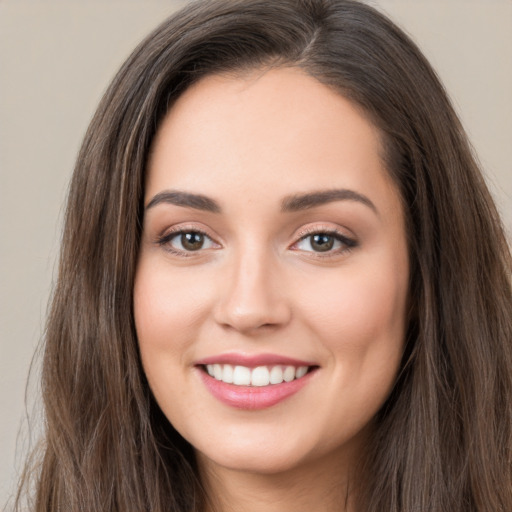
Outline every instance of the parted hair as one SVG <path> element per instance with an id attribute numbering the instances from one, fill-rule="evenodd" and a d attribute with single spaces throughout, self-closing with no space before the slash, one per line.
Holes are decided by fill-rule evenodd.
<path id="1" fill-rule="evenodd" d="M 30 496 L 30 510 L 41 512 L 202 512 L 208 499 L 198 478 L 193 449 L 173 428 L 154 401 L 140 362 L 133 312 L 133 286 L 141 234 L 146 164 L 152 141 L 165 114 L 184 90 L 207 75 L 288 66 L 299 68 L 356 104 L 380 130 L 383 143 L 383 161 L 400 194 L 406 219 L 409 256 L 411 261 L 407 337 L 401 366 L 393 391 L 375 418 L 376 432 L 366 450 L 358 492 L 358 512 L 511 512 L 512 506 L 512 325 L 511 256 L 498 215 L 460 123 L 434 71 L 409 37 L 375 9 L 356 0 L 209 0 L 190 3 L 151 33 L 131 54 L 104 95 L 83 141 L 70 186 L 58 273 L 44 337 L 42 388 L 45 419 L 43 444 L 26 469 L 15 508 L 21 510 L 23 496 Z"/>

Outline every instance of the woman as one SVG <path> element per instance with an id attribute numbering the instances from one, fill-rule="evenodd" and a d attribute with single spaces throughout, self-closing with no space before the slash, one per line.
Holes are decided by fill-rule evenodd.
<path id="1" fill-rule="evenodd" d="M 86 135 L 70 189 L 59 276 L 47 329 L 42 385 L 48 426 L 36 483 L 35 510 L 211 510 L 474 511 L 512 511 L 511 316 L 510 257 L 499 219 L 456 116 L 432 69 L 411 41 L 388 20 L 368 6 L 351 0 L 234 1 L 193 3 L 161 26 L 132 53 L 105 95 Z"/>

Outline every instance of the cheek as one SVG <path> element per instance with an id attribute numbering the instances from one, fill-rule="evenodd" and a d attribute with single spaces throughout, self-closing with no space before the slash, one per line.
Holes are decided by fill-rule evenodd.
<path id="1" fill-rule="evenodd" d="M 332 395 L 326 403 L 339 403 L 342 410 L 351 410 L 353 417 L 371 417 L 386 399 L 394 383 L 403 353 L 406 323 L 406 310 L 408 281 L 407 264 L 401 267 L 388 258 L 389 264 L 376 265 L 374 260 L 351 266 L 335 272 L 320 286 L 310 286 L 304 296 L 302 315 L 308 319 L 308 327 L 322 342 L 328 354 L 328 365 L 332 370 L 336 385 Z M 383 255 L 380 263 L 387 262 Z"/>
<path id="2" fill-rule="evenodd" d="M 204 279 L 199 272 L 170 271 L 165 261 L 152 259 L 150 255 L 143 255 L 138 265 L 134 287 L 134 315 L 141 359 L 145 374 L 152 392 L 163 412 L 178 430 L 196 414 L 193 405 L 193 397 L 184 394 L 183 390 L 189 386 L 190 373 L 182 370 L 190 366 L 194 358 L 194 345 L 204 319 L 206 304 L 212 298 L 208 287 L 204 287 Z M 203 280 L 203 286 L 198 288 L 196 280 Z"/>
<path id="3" fill-rule="evenodd" d="M 204 279 L 202 286 L 197 286 L 195 282 L 202 280 L 200 273 L 188 272 L 177 272 L 171 273 L 162 265 L 157 262 L 153 264 L 151 260 L 140 262 L 137 272 L 134 289 L 134 310 L 136 327 L 141 350 L 146 349 L 181 352 L 180 344 L 187 343 L 187 333 L 191 334 L 201 323 L 204 313 L 206 303 L 210 300 L 208 287 L 204 285 Z"/>
<path id="4" fill-rule="evenodd" d="M 325 339 L 330 339 L 334 347 L 358 350 L 374 344 L 381 340 L 401 340 L 404 331 L 407 288 L 406 281 L 392 272 L 383 272 L 381 267 L 369 266 L 361 269 L 357 268 L 345 269 L 341 272 L 327 276 L 324 283 L 313 283 L 303 294 L 303 316 L 309 319 L 310 323 L 322 332 Z"/>
<path id="5" fill-rule="evenodd" d="M 394 384 L 403 353 L 406 319 L 407 281 L 401 274 L 388 273 L 366 267 L 360 272 L 355 269 L 337 279 L 332 278 L 321 293 L 313 292 L 319 288 L 311 288 L 309 295 L 308 319 L 308 327 L 322 342 L 327 352 L 327 365 L 331 372 L 333 386 L 325 389 L 325 400 L 318 404 L 318 415 L 332 417 L 332 439 L 337 439 L 339 425 L 343 425 L 344 431 L 355 433 L 375 415 L 387 398 Z"/>
<path id="6" fill-rule="evenodd" d="M 142 257 L 139 263 L 134 286 L 134 312 L 136 329 L 143 368 L 153 393 L 158 402 L 168 417 L 172 416 L 172 412 L 175 407 L 182 407 L 178 393 L 173 400 L 170 391 L 184 384 L 189 375 L 182 372 L 183 368 L 190 365 L 194 357 L 194 343 L 204 322 L 205 309 L 211 295 L 207 286 L 198 287 L 195 281 L 201 279 L 200 272 L 170 272 L 164 262 Z"/>

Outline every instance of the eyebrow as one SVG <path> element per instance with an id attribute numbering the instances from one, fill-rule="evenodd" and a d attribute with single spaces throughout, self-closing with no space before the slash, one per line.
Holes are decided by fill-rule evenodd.
<path id="1" fill-rule="evenodd" d="M 281 204 L 281 211 L 286 212 L 296 212 L 320 206 L 331 202 L 347 200 L 358 202 L 368 207 L 378 214 L 378 211 L 373 202 L 367 197 L 359 193 L 349 189 L 331 189 L 302 194 L 295 194 L 284 198 Z M 221 213 L 221 207 L 216 201 L 204 195 L 178 191 L 164 191 L 155 195 L 148 204 L 145 209 L 147 210 L 163 203 L 176 205 L 214 213 Z"/>
<path id="2" fill-rule="evenodd" d="M 303 194 L 298 194 L 287 197 L 282 201 L 281 208 L 282 212 L 294 212 L 312 208 L 336 201 L 342 201 L 346 200 L 359 202 L 368 207 L 378 215 L 378 210 L 372 201 L 364 195 L 349 189 L 329 189 Z"/>
<path id="3" fill-rule="evenodd" d="M 155 195 L 148 204 L 145 209 L 147 210 L 163 203 L 176 205 L 214 213 L 220 213 L 221 209 L 219 205 L 215 200 L 203 195 L 179 191 L 164 191 Z"/>

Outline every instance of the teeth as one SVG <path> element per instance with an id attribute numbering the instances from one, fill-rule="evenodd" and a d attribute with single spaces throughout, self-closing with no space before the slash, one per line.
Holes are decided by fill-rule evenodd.
<path id="1" fill-rule="evenodd" d="M 250 385 L 251 379 L 251 372 L 250 368 L 245 367 L 241 366 L 235 366 L 233 373 L 233 384 L 238 385 L 244 385 L 246 386 Z"/>
<path id="2" fill-rule="evenodd" d="M 295 377 L 295 368 L 292 366 L 287 366 L 284 370 L 283 374 L 283 378 L 285 382 L 291 382 Z"/>
<path id="3" fill-rule="evenodd" d="M 223 369 L 221 365 L 219 364 L 214 364 L 213 366 L 214 378 L 218 380 L 222 380 L 223 374 Z"/>
<path id="4" fill-rule="evenodd" d="M 304 366 L 302 367 L 297 368 L 295 376 L 296 378 L 300 378 L 306 375 L 308 369 L 309 368 Z"/>
<path id="5" fill-rule="evenodd" d="M 253 369 L 251 373 L 251 386 L 265 386 L 269 385 L 270 379 L 270 373 L 267 367 L 263 366 L 259 367 Z"/>
<path id="6" fill-rule="evenodd" d="M 270 383 L 273 384 L 279 384 L 283 382 L 283 371 L 281 367 L 280 366 L 276 366 L 271 369 L 270 374 Z"/>
<path id="7" fill-rule="evenodd" d="M 214 364 L 212 365 L 206 365 L 206 370 L 208 374 L 217 380 L 241 386 L 252 386 L 259 387 L 289 382 L 304 377 L 308 371 L 308 366 L 295 367 L 293 366 L 273 366 L 271 367 L 263 366 L 252 368 L 241 366 L 234 366 L 227 364 Z"/>
<path id="8" fill-rule="evenodd" d="M 233 383 L 233 378 L 234 370 L 232 366 L 227 364 L 223 366 L 223 370 L 221 379 L 218 379 L 226 383 Z"/>

